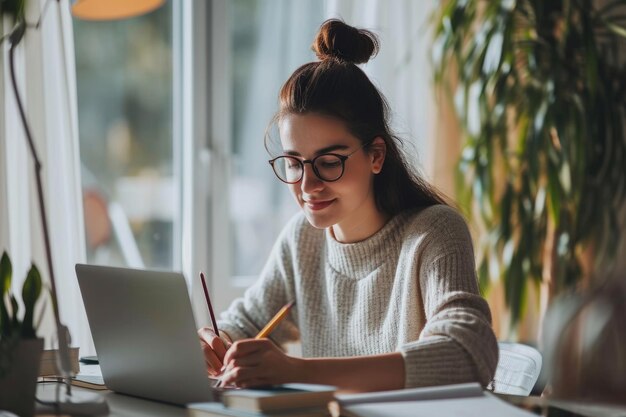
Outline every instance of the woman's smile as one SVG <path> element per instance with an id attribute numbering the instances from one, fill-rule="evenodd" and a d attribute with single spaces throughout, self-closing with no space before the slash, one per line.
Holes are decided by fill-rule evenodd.
<path id="1" fill-rule="evenodd" d="M 335 200 L 336 199 L 322 200 L 306 200 L 302 199 L 306 207 L 312 211 L 316 211 L 324 209 L 331 205 Z"/>

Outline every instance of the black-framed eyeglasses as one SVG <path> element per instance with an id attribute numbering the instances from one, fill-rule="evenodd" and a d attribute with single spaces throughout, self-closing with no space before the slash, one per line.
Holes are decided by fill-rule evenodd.
<path id="1" fill-rule="evenodd" d="M 283 155 L 268 161 L 272 167 L 275 174 L 279 180 L 288 184 L 294 184 L 298 182 L 303 178 L 304 172 L 304 164 L 311 164 L 314 174 L 321 180 L 325 182 L 333 182 L 338 180 L 343 176 L 345 169 L 345 161 L 352 155 L 370 143 L 368 141 L 352 152 L 347 155 L 343 155 L 332 153 L 327 153 L 321 154 L 309 160 L 302 160 L 295 156 Z"/>

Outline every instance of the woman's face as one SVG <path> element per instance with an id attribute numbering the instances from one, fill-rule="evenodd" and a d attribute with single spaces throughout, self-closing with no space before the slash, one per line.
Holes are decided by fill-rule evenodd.
<path id="1" fill-rule="evenodd" d="M 284 154 L 296 157 L 301 160 L 310 160 L 321 154 L 330 153 L 349 156 L 345 161 L 345 169 L 340 179 L 333 182 L 325 182 L 318 178 L 313 171 L 311 164 L 304 164 L 304 171 L 302 179 L 296 183 L 288 185 L 297 202 L 304 212 L 309 222 L 316 228 L 325 228 L 332 227 L 336 237 L 341 241 L 349 241 L 354 233 L 364 224 L 375 222 L 381 215 L 376 207 L 373 189 L 373 177 L 381 170 L 384 159 L 384 142 L 379 137 L 373 142 L 374 150 L 368 152 L 360 147 L 364 144 L 349 132 L 343 122 L 333 118 L 313 113 L 301 115 L 289 115 L 282 118 L 279 124 L 280 136 Z"/>

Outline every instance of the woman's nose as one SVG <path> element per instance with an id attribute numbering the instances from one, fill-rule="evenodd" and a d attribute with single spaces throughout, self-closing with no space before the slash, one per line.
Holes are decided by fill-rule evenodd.
<path id="1" fill-rule="evenodd" d="M 301 182 L 301 190 L 305 193 L 310 194 L 316 192 L 320 190 L 324 187 L 324 183 L 315 173 L 311 164 L 305 164 L 304 167 L 303 176 Z"/>

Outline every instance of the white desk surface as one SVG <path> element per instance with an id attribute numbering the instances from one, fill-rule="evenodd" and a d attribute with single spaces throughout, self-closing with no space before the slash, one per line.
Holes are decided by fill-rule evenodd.
<path id="1" fill-rule="evenodd" d="M 110 410 L 108 416 L 113 417 L 166 417 L 179 417 L 186 416 L 186 408 L 133 397 L 115 393 L 110 391 L 97 391 L 79 387 L 72 387 L 72 392 L 80 393 L 83 392 L 101 395 L 106 399 Z M 50 401 L 54 399 L 57 383 L 43 383 L 38 385 L 37 390 L 37 398 Z M 37 416 L 54 415 L 49 413 L 37 414 Z"/>
<path id="2" fill-rule="evenodd" d="M 176 406 L 114 393 L 110 391 L 96 391 L 78 387 L 73 387 L 73 391 L 100 394 L 108 401 L 110 412 L 107 416 L 114 417 L 180 417 L 187 416 L 185 408 Z M 578 403 L 569 401 L 548 401 L 544 398 L 535 397 L 520 397 L 513 400 L 513 396 L 502 396 L 509 402 L 519 406 L 523 404 L 539 406 L 540 405 L 546 406 L 551 403 L 559 408 L 573 412 L 575 416 L 596 417 L 621 417 L 626 416 L 626 406 L 608 406 Z M 56 387 L 55 383 L 38 384 L 37 395 L 39 399 L 50 400 L 54 398 Z M 43 413 L 36 416 L 59 416 L 49 413 Z"/>
<path id="3" fill-rule="evenodd" d="M 86 393 L 103 396 L 107 402 L 110 410 L 108 417 L 187 417 L 186 408 L 144 399 L 118 394 L 111 391 L 99 391 L 73 386 L 72 391 L 78 393 Z M 550 405 L 573 412 L 575 416 L 594 417 L 626 417 L 626 405 L 609 405 L 581 403 L 570 401 L 549 400 L 542 397 L 524 397 L 499 395 L 500 398 L 523 409 L 546 407 Z M 37 398 L 41 400 L 53 401 L 58 383 L 51 382 L 37 384 Z M 81 374 L 88 375 L 100 375 L 99 365 L 85 365 L 81 364 Z M 36 413 L 38 417 L 49 416 L 60 416 L 55 414 L 45 413 Z"/>

